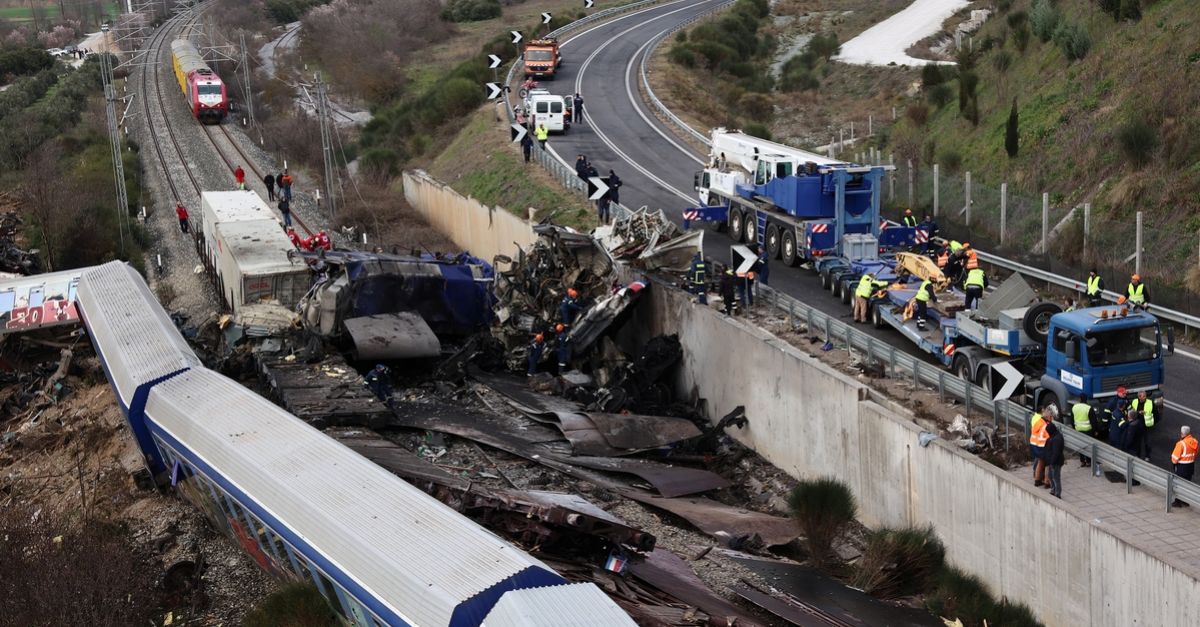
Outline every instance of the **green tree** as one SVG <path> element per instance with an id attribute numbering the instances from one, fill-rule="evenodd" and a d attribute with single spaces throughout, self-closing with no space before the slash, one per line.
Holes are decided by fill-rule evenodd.
<path id="1" fill-rule="evenodd" d="M 1121 8 L 1121 0 L 1097 0 L 1097 3 L 1102 11 L 1111 15 L 1116 20 L 1120 20 Z"/>
<path id="2" fill-rule="evenodd" d="M 1007 153 L 1010 158 L 1016 157 L 1019 149 L 1019 116 L 1017 104 L 1017 100 L 1014 96 L 1006 127 L 1005 144 L 1005 148 Z"/>
<path id="3" fill-rule="evenodd" d="M 1141 19 L 1141 5 L 1140 0 L 1121 0 L 1121 15 L 1122 19 L 1137 20 Z"/>

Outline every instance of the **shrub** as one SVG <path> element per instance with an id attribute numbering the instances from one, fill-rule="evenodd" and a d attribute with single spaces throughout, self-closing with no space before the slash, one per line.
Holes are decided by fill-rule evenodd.
<path id="1" fill-rule="evenodd" d="M 676 33 L 675 37 L 675 41 L 679 43 L 683 43 L 687 41 L 687 34 L 686 30 L 681 30 Z"/>
<path id="2" fill-rule="evenodd" d="M 13 77 L 31 74 L 50 68 L 54 65 L 54 59 L 45 51 L 39 48 L 27 47 L 0 50 L 0 84 L 9 82 Z"/>
<path id="3" fill-rule="evenodd" d="M 242 627 L 335 627 L 341 624 L 337 616 L 316 587 L 310 584 L 293 583 L 264 598 L 243 620 Z"/>
<path id="4" fill-rule="evenodd" d="M 857 565 L 852 580 L 853 586 L 879 598 L 890 599 L 902 596 L 926 593 L 935 586 L 938 574 L 944 569 L 945 548 L 931 527 L 894 530 L 886 528 L 871 532 L 862 559 Z"/>
<path id="5" fill-rule="evenodd" d="M 929 108 L 925 105 L 918 103 L 909 106 L 906 108 L 905 115 L 917 126 L 923 126 L 927 123 L 929 112 Z"/>
<path id="6" fill-rule="evenodd" d="M 694 68 L 696 64 L 696 55 L 692 50 L 685 46 L 677 45 L 673 45 L 668 52 L 668 60 L 673 63 L 689 68 Z"/>
<path id="7" fill-rule="evenodd" d="M 1139 168 L 1145 165 L 1150 161 L 1159 142 L 1155 129 L 1141 119 L 1131 121 L 1123 125 L 1118 129 L 1117 138 L 1123 154 L 1132 165 Z"/>
<path id="8" fill-rule="evenodd" d="M 951 173 L 959 171 L 962 164 L 962 158 L 960 154 L 953 150 L 945 150 L 940 154 L 939 161 L 941 166 Z"/>
<path id="9" fill-rule="evenodd" d="M 436 93 L 436 98 L 438 105 L 449 118 L 465 116 L 481 103 L 484 98 L 483 93 L 478 83 L 462 77 L 455 77 L 444 82 Z"/>
<path id="10" fill-rule="evenodd" d="M 992 60 L 993 67 L 1000 73 L 1005 73 L 1011 65 L 1012 59 L 1012 55 L 1008 52 L 1004 50 L 999 50 L 994 56 Z"/>
<path id="11" fill-rule="evenodd" d="M 1141 5 L 1140 0 L 1121 0 L 1121 16 L 1123 19 L 1138 20 L 1141 18 Z"/>
<path id="12" fill-rule="evenodd" d="M 1059 12 L 1050 0 L 1036 0 L 1032 7 L 1029 19 L 1031 24 L 1033 33 L 1043 42 L 1047 42 L 1052 38 L 1060 18 Z"/>
<path id="13" fill-rule="evenodd" d="M 820 88 L 820 80 L 812 74 L 812 72 L 802 67 L 795 67 L 783 74 L 780 81 L 780 89 L 790 92 L 814 90 Z"/>
<path id="14" fill-rule="evenodd" d="M 1010 28 L 1014 30 L 1026 24 L 1028 19 L 1028 14 L 1024 11 L 1016 11 L 1009 14 L 1006 18 L 1007 23 Z"/>
<path id="15" fill-rule="evenodd" d="M 444 20 L 455 22 L 466 22 L 486 20 L 498 17 L 502 14 L 502 9 L 498 0 L 450 0 L 441 14 Z"/>
<path id="16" fill-rule="evenodd" d="M 922 71 L 922 85 L 924 89 L 928 89 L 934 86 L 944 83 L 947 79 L 940 64 L 930 63 L 923 66 Z"/>
<path id="17" fill-rule="evenodd" d="M 788 497 L 788 504 L 804 535 L 810 561 L 815 568 L 823 568 L 829 563 L 833 543 L 843 534 L 848 524 L 853 521 L 857 514 L 856 499 L 846 485 L 832 478 L 801 481 Z"/>
<path id="18" fill-rule="evenodd" d="M 946 84 L 938 84 L 927 91 L 927 97 L 931 104 L 932 104 L 940 109 L 950 102 L 953 95 L 951 87 Z"/>
<path id="19" fill-rule="evenodd" d="M 959 108 L 960 112 L 966 110 L 975 97 L 978 83 L 978 75 L 971 71 L 964 70 L 960 73 L 959 80 Z"/>
<path id="20" fill-rule="evenodd" d="M 1121 17 L 1121 0 L 1097 0 L 1097 3 L 1102 11 L 1112 16 L 1114 20 L 1119 21 Z"/>
<path id="21" fill-rule="evenodd" d="M 1030 30 L 1026 24 L 1022 24 L 1018 27 L 1013 29 L 1013 42 L 1018 51 L 1023 52 L 1026 50 L 1030 37 Z"/>
<path id="22" fill-rule="evenodd" d="M 1014 604 L 1005 599 L 998 602 L 993 598 L 979 578 L 965 573 L 955 568 L 946 566 L 938 576 L 936 589 L 926 600 L 926 608 L 933 614 L 951 619 L 958 619 L 968 625 L 978 625 L 987 624 L 1008 627 L 1041 627 L 1032 612 L 1024 604 Z"/>
<path id="23" fill-rule="evenodd" d="M 768 128 L 763 124 L 756 122 L 751 122 L 744 126 L 743 130 L 746 134 L 766 140 L 771 140 L 772 136 Z"/>
<path id="24" fill-rule="evenodd" d="M 806 48 L 818 56 L 828 61 L 833 56 L 839 52 L 841 46 L 835 33 L 827 35 L 817 35 L 812 38 Z"/>
<path id="25" fill-rule="evenodd" d="M 1083 59 L 1090 50 L 1091 41 L 1086 28 L 1079 24 L 1061 20 L 1052 38 L 1067 59 L 1073 61 Z"/>
<path id="26" fill-rule="evenodd" d="M 738 100 L 738 108 L 746 115 L 754 121 L 761 122 L 769 122 L 773 116 L 774 112 L 774 106 L 770 97 L 761 93 L 747 93 Z"/>
<path id="27" fill-rule="evenodd" d="M 329 0 L 266 0 L 266 6 L 268 15 L 277 23 L 285 24 L 299 20 L 309 9 L 315 6 L 326 4 Z"/>

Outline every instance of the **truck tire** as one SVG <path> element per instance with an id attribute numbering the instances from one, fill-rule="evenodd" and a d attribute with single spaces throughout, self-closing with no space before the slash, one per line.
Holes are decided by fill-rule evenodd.
<path id="1" fill-rule="evenodd" d="M 729 228 L 729 234 L 731 239 L 736 243 L 741 243 L 744 233 L 744 214 L 738 209 L 731 207 L 728 214 Z"/>
<path id="2" fill-rule="evenodd" d="M 743 225 L 744 238 L 745 243 L 752 245 L 757 244 L 757 212 L 753 211 L 748 211 L 744 214 Z"/>
<path id="3" fill-rule="evenodd" d="M 887 305 L 881 301 L 870 305 L 870 316 L 873 326 L 878 329 L 882 329 L 886 326 L 886 322 L 883 317 L 880 308 Z"/>
<path id="4" fill-rule="evenodd" d="M 780 253 L 781 241 L 780 228 L 776 225 L 772 224 L 767 227 L 765 234 L 765 244 L 769 259 L 777 259 Z"/>
<path id="5" fill-rule="evenodd" d="M 843 304 L 850 304 L 854 296 L 854 291 L 852 284 L 845 280 L 840 281 L 841 287 L 841 293 L 840 297 Z"/>
<path id="6" fill-rule="evenodd" d="M 990 398 L 992 394 L 991 375 L 991 366 L 984 364 L 978 368 L 974 382 L 988 392 Z"/>
<path id="7" fill-rule="evenodd" d="M 818 275 L 820 276 L 820 281 L 821 289 L 826 290 L 831 289 L 831 275 L 827 272 L 822 272 Z"/>
<path id="8" fill-rule="evenodd" d="M 840 299 L 841 295 L 841 276 L 836 274 L 831 274 L 830 291 L 834 298 Z"/>
<path id="9" fill-rule="evenodd" d="M 973 379 L 968 358 L 958 357 L 953 361 L 953 371 L 957 377 L 969 383 L 973 382 Z"/>
<path id="10" fill-rule="evenodd" d="M 783 261 L 787 266 L 796 267 L 798 259 L 795 238 L 795 234 L 790 230 L 783 232 L 781 255 Z"/>
<path id="11" fill-rule="evenodd" d="M 1046 343 L 1051 317 L 1062 311 L 1061 307 L 1055 303 L 1043 302 L 1031 306 L 1027 311 L 1022 321 L 1022 327 L 1027 336 L 1034 341 L 1042 344 Z"/>

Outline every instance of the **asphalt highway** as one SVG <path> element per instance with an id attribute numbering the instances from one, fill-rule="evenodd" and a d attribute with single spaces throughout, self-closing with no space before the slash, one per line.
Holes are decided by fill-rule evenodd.
<path id="1" fill-rule="evenodd" d="M 547 145 L 570 168 L 579 154 L 586 155 L 603 177 L 612 168 L 622 179 L 620 202 L 628 207 L 660 208 L 680 225 L 684 208 L 698 204 L 693 188 L 693 175 L 702 167 L 704 157 L 655 117 L 639 92 L 639 66 L 652 41 L 672 27 L 720 4 L 719 0 L 676 0 L 618 18 L 567 39 L 562 47 L 564 62 L 558 78 L 540 85 L 559 95 L 579 92 L 584 99 L 585 123 L 574 125 L 567 134 L 552 136 Z M 1200 397 L 1200 355 L 1180 350 L 1167 358 L 1165 393 L 1168 403 L 1166 415 L 1151 432 L 1152 463 L 1169 468 L 1169 457 L 1182 423 L 1200 432 Z M 850 320 L 850 309 L 821 287 L 816 273 L 804 268 L 790 268 L 777 260 L 771 267 L 770 285 L 830 314 Z M 711 231 L 704 236 L 706 257 L 721 261 L 730 261 L 732 240 L 725 234 Z M 925 357 L 895 331 L 862 325 L 860 329 L 907 352 Z"/>

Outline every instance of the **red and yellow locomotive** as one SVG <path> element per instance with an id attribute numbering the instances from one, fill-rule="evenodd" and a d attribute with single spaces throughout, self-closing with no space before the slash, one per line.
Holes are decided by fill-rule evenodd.
<path id="1" fill-rule="evenodd" d="M 180 86 L 186 98 L 193 116 L 202 122 L 211 121 L 219 123 L 228 113 L 229 104 L 224 83 L 216 73 L 209 67 L 193 44 L 184 38 L 172 41 L 171 52 L 173 69 Z"/>

